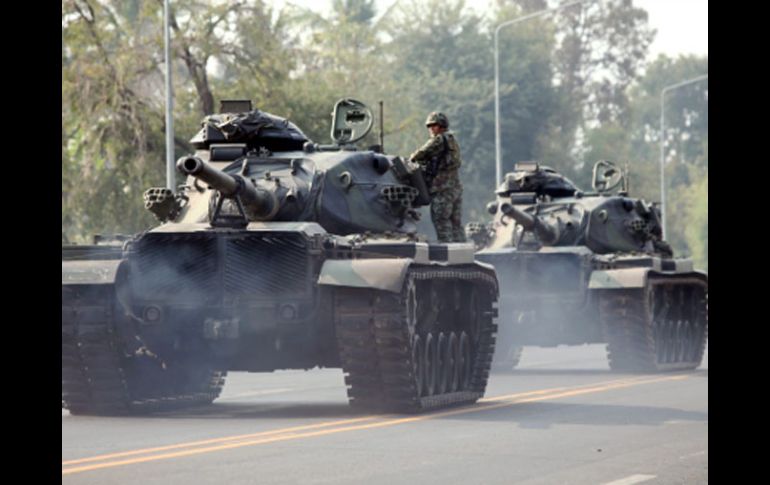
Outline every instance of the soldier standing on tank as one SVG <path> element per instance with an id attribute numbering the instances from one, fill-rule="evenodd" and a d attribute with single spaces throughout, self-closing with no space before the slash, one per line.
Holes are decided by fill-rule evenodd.
<path id="1" fill-rule="evenodd" d="M 448 130 L 449 126 L 448 118 L 442 112 L 432 112 L 427 116 L 426 125 L 431 134 L 431 138 L 421 147 L 409 156 L 410 160 L 421 165 L 431 197 L 431 216 L 439 242 L 465 242 L 465 236 L 461 221 L 462 187 L 459 177 L 459 169 L 461 165 L 460 148 L 452 132 Z"/>

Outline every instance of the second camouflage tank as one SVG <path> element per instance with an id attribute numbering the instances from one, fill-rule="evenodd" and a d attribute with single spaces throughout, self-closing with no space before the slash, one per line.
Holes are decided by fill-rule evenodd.
<path id="1" fill-rule="evenodd" d="M 602 160 L 594 166 L 594 193 L 584 193 L 565 177 L 551 169 L 535 163 L 519 163 L 497 190 L 497 200 L 488 206 L 495 219 L 491 224 L 470 223 L 466 229 L 479 248 L 477 258 L 495 266 L 500 282 L 499 331 L 494 366 L 499 369 L 510 369 L 519 363 L 523 345 L 547 346 L 607 343 L 609 365 L 614 370 L 643 372 L 696 368 L 702 360 L 707 336 L 708 275 L 694 269 L 692 260 L 672 257 L 671 247 L 663 240 L 658 206 L 628 196 L 627 176 L 614 164 Z"/>

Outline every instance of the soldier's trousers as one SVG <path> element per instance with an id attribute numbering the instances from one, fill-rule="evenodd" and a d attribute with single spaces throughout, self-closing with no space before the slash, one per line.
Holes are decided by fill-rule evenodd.
<path id="1" fill-rule="evenodd" d="M 434 194 L 432 199 L 431 208 L 431 218 L 436 231 L 439 242 L 465 242 L 465 235 L 461 220 L 462 208 L 462 188 L 455 188 L 442 191 Z"/>

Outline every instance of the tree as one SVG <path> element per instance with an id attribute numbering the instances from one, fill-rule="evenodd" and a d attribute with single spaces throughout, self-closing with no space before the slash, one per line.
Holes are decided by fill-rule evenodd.
<path id="1" fill-rule="evenodd" d="M 151 214 L 143 209 L 141 195 L 146 188 L 163 184 L 165 168 L 162 25 L 162 2 L 102 0 L 65 0 L 62 5 L 62 233 L 74 241 L 82 241 L 95 232 L 138 232 L 156 223 Z M 191 0 L 173 2 L 172 16 L 174 67 L 175 97 L 176 145 L 184 153 L 191 149 L 185 140 L 198 129 L 201 117 L 214 111 L 215 93 L 254 96 L 259 100 L 269 99 L 288 75 L 291 64 L 285 62 L 282 16 L 273 21 L 272 12 L 259 0 L 210 4 Z M 220 73 L 211 74 L 212 63 L 223 67 Z M 277 105 L 284 104 L 278 95 Z M 232 79 L 240 79 L 233 87 Z"/>
<path id="2" fill-rule="evenodd" d="M 677 254 L 693 256 L 698 267 L 708 267 L 707 237 L 708 224 L 708 80 L 669 91 L 666 96 L 666 124 L 664 152 L 666 170 L 665 177 L 667 188 L 667 238 Z M 630 162 L 632 173 L 632 194 L 651 200 L 660 200 L 660 179 L 659 166 L 661 93 L 665 87 L 706 74 L 708 70 L 708 57 L 682 56 L 674 59 L 661 55 L 647 67 L 645 74 L 629 91 L 629 126 L 607 123 L 589 131 L 587 154 L 592 159 L 608 159 Z"/>
<path id="3" fill-rule="evenodd" d="M 465 221 L 487 218 L 483 207 L 493 196 L 495 181 L 495 148 L 493 26 L 521 13 L 515 6 L 501 9 L 489 24 L 479 16 L 464 11 L 464 1 L 429 1 L 403 4 L 398 11 L 388 33 L 393 40 L 388 46 L 388 57 L 393 59 L 392 70 L 400 81 L 398 118 L 406 123 L 398 147 L 402 153 L 409 153 L 425 141 L 427 135 L 423 123 L 428 112 L 436 110 L 446 113 L 461 145 L 463 164 L 461 175 L 464 187 L 463 203 Z M 554 43 L 547 23 L 534 22 L 506 32 L 501 38 L 501 116 L 503 161 L 505 170 L 510 170 L 515 162 L 532 159 L 536 152 L 537 134 L 551 115 L 555 106 L 550 55 Z"/>
<path id="4" fill-rule="evenodd" d="M 86 234 L 97 232 L 137 231 L 144 227 L 152 219 L 144 213 L 140 200 L 131 197 L 133 189 L 159 182 L 159 171 L 153 168 L 154 155 L 162 146 L 161 118 L 153 113 L 153 107 L 144 94 L 142 81 L 148 72 L 156 68 L 157 60 L 147 48 L 149 41 L 142 33 L 146 26 L 138 2 L 114 3 L 101 3 L 85 1 L 64 1 L 62 12 L 62 175 L 62 220 L 63 232 L 69 240 L 82 241 Z"/>

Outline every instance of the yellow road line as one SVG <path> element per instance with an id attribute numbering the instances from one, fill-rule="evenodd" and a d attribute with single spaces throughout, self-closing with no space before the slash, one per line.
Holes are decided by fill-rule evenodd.
<path id="1" fill-rule="evenodd" d="M 86 458 L 64 461 L 62 461 L 62 466 L 105 460 L 108 459 L 167 450 L 209 444 L 240 440 L 275 434 L 290 433 L 305 430 L 347 424 L 374 419 L 379 416 L 371 415 L 365 417 L 343 420 L 334 421 L 266 431 L 256 433 L 223 437 L 164 446 L 100 455 Z"/>
<path id="2" fill-rule="evenodd" d="M 560 391 L 569 390 L 588 388 L 596 386 L 597 383 L 590 383 L 577 386 L 558 387 L 526 392 L 507 395 L 495 396 L 480 399 L 478 402 L 493 402 L 506 400 L 520 397 L 526 395 L 530 395 L 547 394 Z M 649 376 L 637 376 L 635 377 L 625 378 L 600 382 L 598 384 L 609 385 L 628 382 L 634 382 L 649 379 Z"/>
<path id="3" fill-rule="evenodd" d="M 275 442 L 329 435 L 346 432 L 393 426 L 406 423 L 424 421 L 441 417 L 485 411 L 522 403 L 563 398 L 652 383 L 687 379 L 690 375 L 675 375 L 671 376 L 650 378 L 644 377 L 617 380 L 569 388 L 557 388 L 527 392 L 489 398 L 478 405 L 411 417 L 387 419 L 371 423 L 345 426 L 354 422 L 374 420 L 379 416 L 371 416 L 350 420 L 345 420 L 276 430 L 250 435 L 242 435 L 169 446 L 119 453 L 63 462 L 63 466 L 118 457 L 196 446 L 203 444 L 224 443 L 218 445 L 107 462 L 62 469 L 63 475 L 99 469 L 187 456 Z M 301 431 L 337 425 L 343 426 L 324 430 L 301 432 Z M 253 437 L 262 437 L 259 439 L 247 439 Z"/>
<path id="4" fill-rule="evenodd" d="M 341 420 L 287 428 L 282 428 L 249 434 L 228 436 L 224 437 L 176 444 L 101 455 L 79 459 L 63 461 L 62 465 L 71 465 L 147 453 L 217 443 L 247 439 L 261 436 L 285 433 L 332 426 L 350 424 L 356 422 L 374 419 L 378 416 L 370 415 L 359 418 Z M 586 385 L 545 389 L 479 399 L 479 402 L 497 401 L 531 395 L 545 394 L 568 389 L 576 389 L 595 385 L 593 384 Z M 631 380 L 627 378 L 614 381 L 608 381 L 604 384 Z M 631 378 L 635 381 L 639 378 Z M 391 415 L 385 415 L 380 417 L 386 417 Z"/>

